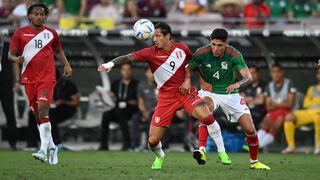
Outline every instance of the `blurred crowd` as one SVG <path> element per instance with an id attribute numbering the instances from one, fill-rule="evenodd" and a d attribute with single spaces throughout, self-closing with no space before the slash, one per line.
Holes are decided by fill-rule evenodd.
<path id="1" fill-rule="evenodd" d="M 51 13 L 48 19 L 48 23 L 59 24 L 60 28 L 65 29 L 79 28 L 90 29 L 94 28 L 107 29 L 113 29 L 120 24 L 129 24 L 140 18 L 162 18 L 180 20 L 197 17 L 204 20 L 209 19 L 209 20 L 222 19 L 224 25 L 228 27 L 235 27 L 242 25 L 248 28 L 255 28 L 264 26 L 267 19 L 275 23 L 284 23 L 284 19 L 288 20 L 295 19 L 305 19 L 319 17 L 320 0 L 0 0 L 0 18 L 9 18 L 15 27 L 26 25 L 27 22 L 25 9 L 33 3 L 38 2 L 47 4 L 50 8 Z"/>

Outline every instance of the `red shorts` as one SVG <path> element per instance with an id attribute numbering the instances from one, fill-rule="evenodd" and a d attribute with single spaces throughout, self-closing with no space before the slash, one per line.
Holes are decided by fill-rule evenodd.
<path id="1" fill-rule="evenodd" d="M 55 85 L 55 82 L 53 81 L 49 81 L 51 82 L 41 82 L 33 84 L 25 84 L 25 91 L 29 101 L 29 105 L 31 108 L 34 114 L 36 114 L 38 111 L 38 107 L 37 103 L 40 102 L 42 102 L 50 104 L 52 99 L 53 94 Z"/>
<path id="2" fill-rule="evenodd" d="M 196 88 L 192 88 L 190 94 L 186 94 L 185 96 L 182 96 L 179 91 L 173 92 L 160 92 L 158 98 L 158 102 L 153 115 L 151 124 L 154 126 L 161 126 L 170 127 L 171 123 L 172 120 L 177 110 L 183 109 L 190 115 L 191 115 L 193 110 L 195 109 L 198 104 L 202 102 L 202 100 L 197 94 Z"/>
<path id="3" fill-rule="evenodd" d="M 276 121 L 278 120 L 278 118 L 282 117 L 284 118 L 287 114 L 291 112 L 291 110 L 285 109 L 279 109 L 275 110 L 271 112 L 267 113 L 267 118 L 268 116 L 271 120 Z"/>

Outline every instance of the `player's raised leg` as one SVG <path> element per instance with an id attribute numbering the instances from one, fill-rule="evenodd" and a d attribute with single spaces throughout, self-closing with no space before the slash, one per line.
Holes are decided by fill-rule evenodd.
<path id="1" fill-rule="evenodd" d="M 165 154 L 162 148 L 162 146 L 161 141 L 160 141 L 164 134 L 167 127 L 150 125 L 149 134 L 148 144 L 149 148 L 156 156 L 155 160 L 152 165 L 151 168 L 156 170 L 158 169 L 162 169 L 163 164 L 165 156 Z"/>
<path id="2" fill-rule="evenodd" d="M 246 140 L 249 147 L 250 159 L 250 168 L 253 169 L 270 170 L 271 168 L 264 164 L 258 161 L 259 146 L 259 142 L 257 134 L 251 117 L 250 114 L 242 114 L 238 120 L 238 121 L 246 135 Z"/>

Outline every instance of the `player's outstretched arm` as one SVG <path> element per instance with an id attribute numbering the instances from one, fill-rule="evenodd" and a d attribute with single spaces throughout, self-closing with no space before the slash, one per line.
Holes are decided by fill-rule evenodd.
<path id="1" fill-rule="evenodd" d="M 56 50 L 55 54 L 62 63 L 64 65 L 64 69 L 63 76 L 68 77 L 72 75 L 72 69 L 62 49 L 61 49 L 57 51 Z"/>
<path id="2" fill-rule="evenodd" d="M 239 87 L 245 86 L 251 83 L 252 81 L 252 77 L 250 72 L 248 68 L 240 70 L 240 73 L 243 78 L 240 81 L 230 85 L 230 86 L 227 87 L 226 92 L 227 93 L 229 94 L 230 93 L 236 89 L 241 88 Z"/>
<path id="3" fill-rule="evenodd" d="M 106 70 L 108 72 L 110 72 L 112 68 L 116 65 L 120 65 L 128 62 L 132 62 L 134 60 L 132 56 L 130 55 L 132 54 L 126 54 L 128 55 L 123 55 L 116 58 L 115 58 L 107 63 L 105 63 L 99 66 L 98 69 L 99 72 L 102 72 Z"/>

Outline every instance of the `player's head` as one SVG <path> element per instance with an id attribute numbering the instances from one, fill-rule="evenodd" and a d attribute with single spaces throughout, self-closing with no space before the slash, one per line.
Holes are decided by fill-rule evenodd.
<path id="1" fill-rule="evenodd" d="M 228 44 L 228 33 L 225 29 L 221 28 L 218 28 L 213 30 L 210 36 L 211 44 L 211 48 L 212 52 L 215 57 L 222 57 L 224 54 Z"/>
<path id="2" fill-rule="evenodd" d="M 132 75 L 132 64 L 130 63 L 125 63 L 121 65 L 121 69 L 120 71 L 122 79 L 128 80 L 131 79 Z"/>
<path id="3" fill-rule="evenodd" d="M 275 83 L 283 81 L 284 77 L 284 70 L 280 64 L 276 63 L 272 65 L 271 70 L 271 75 L 272 79 Z"/>
<path id="4" fill-rule="evenodd" d="M 49 11 L 49 10 L 47 6 L 43 4 L 39 3 L 35 3 L 37 4 L 32 4 L 27 10 L 27 16 L 30 22 L 36 27 L 41 27 L 45 22 L 47 15 L 48 17 Z"/>
<path id="5" fill-rule="evenodd" d="M 257 66 L 253 65 L 251 65 L 248 67 L 250 72 L 252 76 L 252 81 L 254 82 L 258 82 L 260 78 L 260 73 L 259 75 L 260 70 Z"/>
<path id="6" fill-rule="evenodd" d="M 155 27 L 155 31 L 153 39 L 155 46 L 160 49 L 163 49 L 171 43 L 171 34 L 172 36 L 171 27 L 169 25 L 163 22 L 159 22 L 154 25 Z"/>

